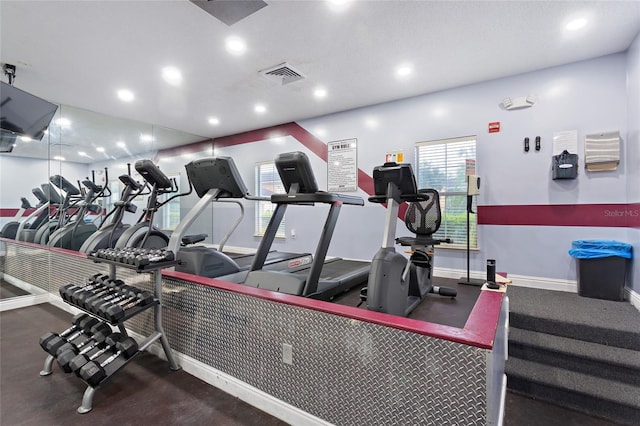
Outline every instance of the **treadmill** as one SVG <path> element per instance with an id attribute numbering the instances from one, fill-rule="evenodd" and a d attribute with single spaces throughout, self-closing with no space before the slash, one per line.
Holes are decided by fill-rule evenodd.
<path id="1" fill-rule="evenodd" d="M 360 197 L 319 191 L 308 157 L 303 152 L 293 152 L 279 155 L 275 162 L 276 167 L 286 190 L 287 194 L 275 194 L 271 196 L 271 201 L 276 207 L 244 284 L 259 288 L 328 301 L 353 288 L 367 282 L 370 266 L 370 262 L 336 259 L 325 262 L 326 256 L 342 205 L 351 205 L 364 206 L 364 200 Z M 278 228 L 289 205 L 312 205 L 316 203 L 330 204 L 330 209 L 311 265 L 299 268 L 290 272 L 263 270 L 264 262 L 275 237 Z"/>
<path id="2" fill-rule="evenodd" d="M 242 282 L 254 261 L 253 255 L 239 255 L 234 258 L 222 252 L 224 244 L 242 220 L 244 209 L 239 199 L 258 201 L 268 201 L 268 198 L 251 196 L 241 177 L 233 160 L 229 157 L 210 157 L 189 162 L 185 167 L 189 181 L 200 199 L 184 217 L 171 235 L 167 249 L 175 253 L 178 264 L 175 268 L 176 271 L 212 278 L 226 277 L 225 279 L 232 282 Z M 241 207 L 241 215 L 236 221 L 219 246 L 219 250 L 209 247 L 192 245 L 205 239 L 207 234 L 186 236 L 186 232 L 193 223 L 212 202 L 233 202 Z M 308 253 L 292 253 L 272 251 L 265 254 L 263 264 L 269 269 L 277 270 L 293 268 L 312 263 L 312 256 Z"/>

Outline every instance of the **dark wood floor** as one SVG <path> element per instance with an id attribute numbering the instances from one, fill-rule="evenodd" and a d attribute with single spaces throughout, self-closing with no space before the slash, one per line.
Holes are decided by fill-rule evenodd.
<path id="1" fill-rule="evenodd" d="M 53 375 L 42 377 L 38 375 L 46 355 L 37 344 L 39 338 L 46 330 L 59 331 L 68 327 L 71 315 L 48 304 L 44 304 L 0 313 L 0 425 L 124 425 L 169 424 L 192 425 L 206 424 L 225 425 L 280 425 L 284 423 L 266 414 L 182 371 L 172 372 L 167 363 L 149 354 L 143 354 L 96 392 L 93 412 L 83 415 L 75 413 L 86 386 L 73 375 L 63 374 L 55 365 Z M 553 426 L 605 426 L 613 424 L 577 412 L 507 392 L 505 419 L 506 426 L 536 425 Z"/>

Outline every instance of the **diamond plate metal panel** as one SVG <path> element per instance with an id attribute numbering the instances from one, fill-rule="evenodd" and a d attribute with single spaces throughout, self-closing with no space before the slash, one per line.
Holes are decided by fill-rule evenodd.
<path id="1" fill-rule="evenodd" d="M 477 348 L 320 312 L 260 299 L 179 280 L 163 278 L 163 325 L 172 349 L 196 359 L 318 417 L 338 425 L 487 425 L 487 350 Z M 57 293 L 58 287 L 68 282 L 82 282 L 94 272 L 108 272 L 108 267 L 77 256 L 51 251 L 51 278 L 47 277 L 49 262 L 41 260 L 48 250 L 35 250 L 7 243 L 6 272 L 33 284 L 33 278 L 50 291 Z M 146 290 L 152 290 L 152 273 L 137 274 L 129 269 L 117 268 L 117 277 Z M 153 332 L 153 316 L 150 310 L 127 321 L 127 328 L 145 336 Z M 283 363 L 283 343 L 293 347 L 293 365 Z"/>

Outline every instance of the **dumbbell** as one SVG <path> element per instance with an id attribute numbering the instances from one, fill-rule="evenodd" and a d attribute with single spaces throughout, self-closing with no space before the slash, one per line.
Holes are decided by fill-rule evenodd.
<path id="1" fill-rule="evenodd" d="M 156 250 L 144 256 L 136 256 L 133 264 L 138 267 L 145 266 L 149 264 L 174 260 L 174 255 L 172 251 Z"/>
<path id="2" fill-rule="evenodd" d="M 153 295 L 151 293 L 144 291 L 131 298 L 123 300 L 122 302 L 108 306 L 101 306 L 101 310 L 99 314 L 102 317 L 113 323 L 118 321 L 125 316 L 127 310 L 136 307 L 143 307 L 153 303 L 154 299 Z"/>
<path id="3" fill-rule="evenodd" d="M 109 277 L 105 275 L 98 280 L 90 281 L 89 285 L 81 286 L 70 284 L 60 288 L 60 293 L 63 299 L 74 304 L 78 305 L 78 297 L 85 292 L 89 291 L 94 292 L 100 290 L 108 285 L 109 281 Z"/>
<path id="4" fill-rule="evenodd" d="M 106 328 L 97 332 L 89 339 L 82 344 L 59 352 L 56 358 L 58 363 L 64 372 L 69 373 L 72 371 L 70 363 L 77 355 L 83 355 L 105 342 L 108 337 L 113 334 L 110 328 Z"/>
<path id="5" fill-rule="evenodd" d="M 131 287 L 126 285 L 123 280 L 112 280 L 106 284 L 105 288 L 93 292 L 89 291 L 81 293 L 76 296 L 76 305 L 80 306 L 88 310 L 93 301 L 97 300 L 102 299 L 111 295 L 116 294 L 121 291 L 130 289 Z"/>
<path id="6" fill-rule="evenodd" d="M 143 293 L 143 291 L 137 288 L 129 286 L 128 291 L 124 291 L 117 295 L 100 300 L 96 300 L 91 306 L 91 311 L 99 315 L 101 315 L 108 306 L 115 304 L 119 304 L 128 303 L 129 300 L 138 297 L 139 294 Z"/>
<path id="7" fill-rule="evenodd" d="M 115 348 L 118 351 L 99 364 L 95 361 L 90 361 L 81 367 L 80 372 L 80 377 L 89 385 L 93 387 L 97 386 L 100 382 L 106 378 L 106 373 L 104 368 L 119 357 L 122 356 L 127 359 L 134 355 L 138 350 L 138 346 L 135 340 L 129 337 L 116 343 Z"/>
<path id="8" fill-rule="evenodd" d="M 41 337 L 40 343 L 44 350 L 53 356 L 55 356 L 58 349 L 67 342 L 75 339 L 80 336 L 83 332 L 88 331 L 94 326 L 100 322 L 96 319 L 85 314 L 79 314 L 83 317 L 78 322 L 74 322 L 74 326 L 71 327 L 59 334 L 53 333 L 49 333 Z M 73 319 L 75 320 L 78 315 Z"/>
<path id="9" fill-rule="evenodd" d="M 62 345 L 56 349 L 55 356 L 59 356 L 63 352 L 67 350 L 71 350 L 77 352 L 78 349 L 81 348 L 92 341 L 92 336 L 98 333 L 105 333 L 110 334 L 112 331 L 110 326 L 103 322 L 99 322 L 93 326 L 92 326 L 85 337 L 85 339 L 75 343 L 70 339 Z"/>
<path id="10" fill-rule="evenodd" d="M 104 344 L 105 346 L 97 351 L 90 355 L 91 350 L 84 352 L 84 351 L 75 356 L 68 364 L 68 368 L 80 377 L 80 370 L 82 366 L 106 353 L 110 349 L 115 348 L 116 343 L 128 337 L 118 332 L 115 332 L 106 337 Z"/>
<path id="11" fill-rule="evenodd" d="M 100 306 L 106 303 L 109 303 L 129 297 L 134 295 L 141 291 L 135 287 L 124 285 L 112 293 L 94 297 L 87 299 L 84 305 L 85 309 L 95 313 L 99 313 L 99 306 Z"/>
<path id="12" fill-rule="evenodd" d="M 74 316 L 72 320 L 72 326 L 65 330 L 59 334 L 53 333 L 50 332 L 42 336 L 39 340 L 39 344 L 44 350 L 48 352 L 47 347 L 48 343 L 54 338 L 58 336 L 60 337 L 64 337 L 68 335 L 76 330 L 80 327 L 80 322 L 86 318 L 90 318 L 90 316 L 83 313 L 81 313 Z"/>
<path id="13" fill-rule="evenodd" d="M 82 286 L 74 284 L 68 284 L 64 285 L 59 288 L 59 292 L 63 300 L 68 300 L 72 301 L 71 296 L 76 291 L 83 289 L 89 289 L 96 288 L 103 285 L 108 278 L 108 276 L 101 274 L 95 274 L 90 277 L 88 281 L 88 285 Z"/>

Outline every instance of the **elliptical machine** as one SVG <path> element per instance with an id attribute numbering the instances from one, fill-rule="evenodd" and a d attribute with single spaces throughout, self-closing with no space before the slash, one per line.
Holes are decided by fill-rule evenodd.
<path id="1" fill-rule="evenodd" d="M 96 225 L 92 222 L 87 222 L 85 219 L 89 213 L 99 213 L 101 209 L 94 201 L 98 198 L 109 196 L 111 193 L 107 186 L 95 185 L 95 174 L 93 174 L 92 180 L 86 179 L 82 181 L 82 185 L 86 188 L 83 201 L 77 204 L 77 209 L 69 220 L 50 235 L 48 244 L 53 247 L 58 247 L 78 251 L 87 238 L 97 231 Z M 105 181 L 108 182 L 108 173 L 105 167 Z"/>
<path id="2" fill-rule="evenodd" d="M 54 175 L 49 178 L 50 182 L 65 193 L 62 203 L 58 204 L 56 212 L 47 222 L 43 224 L 37 229 L 33 242 L 38 244 L 47 245 L 49 241 L 50 235 L 58 229 L 64 226 L 70 218 L 69 212 L 82 200 L 82 193 L 76 186 L 60 175 Z"/>
<path id="3" fill-rule="evenodd" d="M 35 236 L 39 228 L 43 226 L 48 226 L 48 221 L 51 215 L 51 207 L 57 208 L 61 205 L 63 201 L 59 193 L 53 187 L 50 183 L 46 183 L 37 188 L 32 189 L 32 193 L 42 202 L 36 208 L 34 212 L 29 215 L 25 220 L 20 223 L 17 230 L 15 240 L 35 243 Z"/>
<path id="4" fill-rule="evenodd" d="M 118 239 L 115 245 L 116 250 L 126 247 L 147 248 L 159 249 L 166 248 L 170 238 L 153 224 L 154 216 L 158 209 L 175 198 L 188 195 L 192 192 L 191 184 L 188 192 L 174 195 L 163 201 L 158 201 L 159 196 L 165 194 L 178 192 L 178 187 L 175 179 L 169 179 L 150 159 L 144 159 L 136 162 L 134 167 L 137 171 L 151 187 L 147 202 L 147 206 L 136 224 L 126 229 Z"/>
<path id="5" fill-rule="evenodd" d="M 441 216 L 438 192 L 432 189 L 418 191 L 411 165 L 406 163 L 386 163 L 375 168 L 373 173 L 375 196 L 368 198 L 371 203 L 387 203 L 385 230 L 382 246 L 373 258 L 367 286 L 361 292 L 361 303 L 366 300 L 368 309 L 400 316 L 408 316 L 429 293 L 433 293 L 449 297 L 456 297 L 457 291 L 453 288 L 432 286 L 433 258 L 433 246 L 450 241 L 431 238 L 440 226 Z M 400 204 L 404 202 L 411 202 L 405 214 L 405 225 L 417 237 L 405 237 L 395 238 L 397 217 Z M 402 246 L 410 246 L 412 251 L 411 257 L 407 259 L 394 248 L 396 242 Z"/>
<path id="6" fill-rule="evenodd" d="M 123 183 L 124 187 L 121 193 L 120 199 L 114 204 L 114 208 L 105 216 L 99 229 L 89 236 L 81 246 L 79 251 L 85 253 L 90 253 L 102 248 L 113 248 L 120 237 L 129 226 L 123 223 L 123 219 L 126 212 L 135 213 L 138 207 L 132 202 L 134 198 L 142 194 L 146 186 L 139 183 L 130 176 L 130 163 L 129 165 L 129 173 L 119 176 L 119 180 Z"/>
<path id="7" fill-rule="evenodd" d="M 21 206 L 12 220 L 4 225 L 0 231 L 0 237 L 11 239 L 15 239 L 18 228 L 20 224 L 20 221 L 27 210 L 33 208 L 27 198 L 21 196 Z"/>

